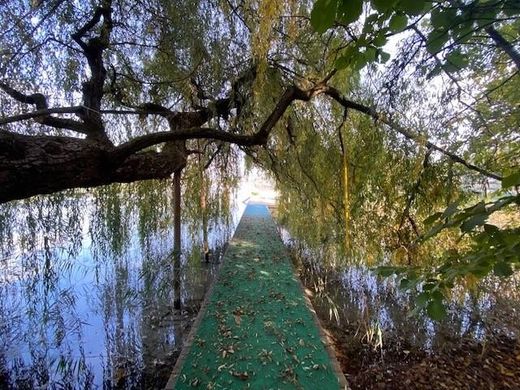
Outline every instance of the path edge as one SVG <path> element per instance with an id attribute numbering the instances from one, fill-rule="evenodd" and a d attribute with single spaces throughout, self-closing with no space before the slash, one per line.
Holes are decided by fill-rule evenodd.
<path id="1" fill-rule="evenodd" d="M 350 388 L 340 365 L 333 347 L 333 343 L 325 332 L 323 327 L 309 297 L 306 292 L 306 289 L 301 280 L 297 269 L 291 261 L 291 264 L 293 275 L 296 279 L 301 291 L 308 309 L 318 330 L 321 341 L 324 346 L 331 361 L 332 368 L 336 375 L 340 390 L 349 390 Z M 272 214 L 271 209 L 267 207 L 269 213 L 278 228 L 276 220 Z M 291 256 L 285 244 L 283 244 L 288 255 L 291 260 Z M 278 231 L 278 236 L 281 240 L 280 232 Z"/>
<path id="2" fill-rule="evenodd" d="M 232 241 L 234 241 L 234 234 L 232 238 L 227 244 L 224 252 L 222 255 L 222 260 L 218 268 L 217 273 L 206 292 L 205 296 L 202 303 L 196 318 L 186 338 L 180 353 L 173 368 L 168 381 L 163 389 L 166 390 L 174 390 L 187 357 L 190 351 L 199 327 L 207 311 L 212 294 L 212 293 L 217 282 L 220 278 L 221 271 L 226 260 L 226 255 Z M 236 229 L 238 229 L 238 224 Z"/>

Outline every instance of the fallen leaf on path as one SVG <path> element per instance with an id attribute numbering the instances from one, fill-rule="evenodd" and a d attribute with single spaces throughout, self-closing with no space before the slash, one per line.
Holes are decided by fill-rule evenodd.
<path id="1" fill-rule="evenodd" d="M 249 379 L 249 374 L 246 372 L 230 371 L 230 374 L 235 377 L 242 379 L 240 380 L 245 380 Z"/>

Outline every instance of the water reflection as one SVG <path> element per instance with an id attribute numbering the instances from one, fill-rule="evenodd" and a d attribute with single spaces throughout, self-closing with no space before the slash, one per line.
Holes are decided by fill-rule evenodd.
<path id="1" fill-rule="evenodd" d="M 379 278 L 365 266 L 357 264 L 338 270 L 322 265 L 334 263 L 325 259 L 326 254 L 322 251 L 315 251 L 291 239 L 287 232 L 282 232 L 285 241 L 296 259 L 301 262 L 301 277 L 305 285 L 315 292 L 313 302 L 321 317 L 330 319 L 345 333 L 346 337 L 376 349 L 380 349 L 382 359 L 386 350 L 386 344 L 395 350 L 418 350 L 430 353 L 435 351 L 446 350 L 463 340 L 481 342 L 502 336 L 512 339 L 519 339 L 520 332 L 520 272 L 506 280 L 495 277 L 488 277 L 471 291 L 461 285 L 455 288 L 450 298 L 447 318 L 440 322 L 431 321 L 424 313 L 412 314 L 414 298 L 412 294 L 401 291 L 395 278 Z"/>
<path id="2" fill-rule="evenodd" d="M 0 388 L 158 388 L 165 384 L 182 345 L 182 338 L 197 311 L 207 286 L 217 271 L 221 251 L 234 229 L 237 219 L 237 214 L 225 224 L 218 220 L 210 220 L 209 244 L 215 254 L 210 264 L 201 259 L 202 232 L 197 227 L 198 221 L 188 221 L 183 228 L 183 247 L 180 272 L 175 272 L 173 265 L 171 220 L 169 192 L 162 183 L 148 182 L 133 186 L 117 185 L 82 194 L 65 193 L 1 206 L 0 233 Z M 173 282 L 180 280 L 181 311 L 174 310 Z"/>

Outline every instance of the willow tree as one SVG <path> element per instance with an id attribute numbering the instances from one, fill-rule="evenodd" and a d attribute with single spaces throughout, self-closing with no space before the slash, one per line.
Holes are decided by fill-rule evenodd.
<path id="1" fill-rule="evenodd" d="M 300 201 L 308 204 L 313 215 L 319 215 L 319 239 L 342 242 L 345 251 L 367 253 L 368 243 L 375 247 L 411 250 L 424 228 L 421 218 L 457 194 L 457 182 L 474 177 L 504 180 L 505 186 L 518 184 L 515 150 L 516 101 L 507 91 L 517 82 L 517 2 L 508 0 L 461 2 L 331 0 L 278 2 L 261 0 L 235 1 L 204 0 L 117 2 L 102 0 L 93 5 L 62 1 L 29 3 L 21 0 L 1 5 L 1 64 L 0 202 L 72 188 L 99 186 L 111 183 L 177 177 L 189 163 L 198 172 L 213 161 L 238 161 L 225 158 L 239 147 L 254 161 L 273 170 L 281 189 L 292 196 L 283 198 L 293 211 Z M 518 201 L 513 195 L 501 203 L 463 210 L 453 207 L 428 221 L 442 220 L 437 231 L 474 219 L 464 227 L 480 229 L 491 211 Z M 389 60 L 386 41 L 401 33 L 402 43 L 387 66 L 375 65 Z M 199 187 L 202 210 L 208 174 L 201 173 Z M 373 240 L 363 239 L 363 225 L 369 226 Z M 495 128 L 500 137 L 483 136 L 482 131 Z M 483 146 L 496 145 L 496 154 Z M 502 110 L 510 113 L 506 118 L 497 116 Z"/>
<path id="2" fill-rule="evenodd" d="M 384 275 L 396 273 L 402 275 L 401 286 L 409 290 L 423 289 L 418 302 L 435 318 L 443 315 L 442 301 L 447 290 L 462 278 L 469 284 L 491 272 L 499 276 L 511 275 L 520 261 L 520 234 L 518 222 L 518 187 L 520 183 L 518 135 L 519 116 L 517 91 L 520 53 L 517 48 L 520 5 L 519 1 L 410 1 L 406 0 L 372 1 L 356 0 L 351 1 L 317 0 L 311 14 L 311 25 L 331 42 L 338 36 L 348 36 L 347 42 L 336 46 L 329 59 L 347 74 L 362 70 L 363 77 L 360 86 L 370 93 L 364 95 L 387 115 L 372 117 L 378 121 L 372 126 L 362 125 L 350 109 L 343 117 L 359 122 L 347 128 L 353 143 L 347 157 L 351 170 L 372 169 L 360 179 L 354 172 L 337 189 L 314 185 L 314 194 L 323 203 L 350 208 L 345 214 L 328 212 L 359 239 L 364 259 L 373 237 L 381 255 L 393 252 L 396 263 L 406 262 L 406 267 L 385 266 L 378 270 Z M 337 119 L 339 147 L 324 153 L 336 155 L 336 167 L 345 166 L 345 148 L 338 113 Z M 355 136 L 361 132 L 370 153 L 369 161 L 359 157 L 360 139 Z M 483 184 L 485 194 L 492 185 L 493 198 L 472 196 L 477 184 Z M 436 258 L 440 263 L 425 272 L 416 260 Z M 501 221 L 491 214 L 498 213 L 513 215 L 510 222 Z M 385 134 L 389 124 L 399 135 Z M 390 122 L 408 125 L 406 131 Z M 332 135 L 320 133 L 319 137 L 325 140 Z M 400 42 L 396 48 L 388 42 Z M 351 192 L 350 197 L 343 196 L 344 191 Z M 416 141 L 407 145 L 404 139 Z"/>

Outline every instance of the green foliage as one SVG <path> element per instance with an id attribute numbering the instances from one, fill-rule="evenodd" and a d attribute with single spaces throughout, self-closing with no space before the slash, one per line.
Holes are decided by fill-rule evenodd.
<path id="1" fill-rule="evenodd" d="M 365 54 L 368 49 L 379 51 L 383 49 L 387 37 L 411 28 L 418 29 L 422 26 L 426 28 L 425 37 L 425 46 L 430 55 L 434 56 L 441 52 L 445 52 L 444 58 L 440 59 L 442 67 L 449 72 L 462 70 L 470 64 L 462 54 L 460 46 L 472 40 L 477 41 L 482 30 L 496 22 L 509 23 L 506 19 L 520 15 L 520 7 L 516 2 L 501 0 L 496 2 L 480 1 L 455 3 L 446 1 L 429 2 L 421 0 L 392 0 L 388 1 L 370 0 L 361 1 L 329 0 L 317 0 L 314 5 L 311 15 L 311 24 L 318 33 L 323 33 L 334 26 L 335 21 L 346 25 L 360 23 L 364 3 L 366 9 L 374 11 L 364 19 L 362 31 L 358 38 L 345 49 L 336 65 L 341 69 L 351 64 L 358 70 L 371 62 L 385 62 L 386 56 L 377 55 L 373 56 Z"/>
<path id="2" fill-rule="evenodd" d="M 356 19 L 346 21 L 340 13 L 341 0 L 324 2 L 319 7 L 328 14 L 328 23 L 321 26 L 320 34 L 329 29 L 340 34 L 341 25 L 347 25 L 355 37 L 339 49 L 334 65 L 338 69 L 357 71 L 370 64 L 387 62 L 390 56 L 383 51 L 392 36 L 400 33 L 406 41 L 395 55 L 388 77 L 381 85 L 398 85 L 395 78 L 408 66 L 416 78 L 417 90 L 410 89 L 410 94 L 419 92 L 431 78 L 443 74 L 455 84 L 452 90 L 445 88 L 442 104 L 463 104 L 465 108 L 453 114 L 449 129 L 432 133 L 436 138 L 449 139 L 449 131 L 456 132 L 463 128 L 468 147 L 465 157 L 492 171 L 504 173 L 501 193 L 495 193 L 493 199 L 471 196 L 471 190 L 480 179 L 461 172 L 446 174 L 451 184 L 444 186 L 435 184 L 436 190 L 428 180 L 441 178 L 442 162 L 436 164 L 439 169 L 425 168 L 416 180 L 417 170 L 405 172 L 399 169 L 412 166 L 410 157 L 391 164 L 396 173 L 417 185 L 418 193 L 411 197 L 410 208 L 413 212 L 408 232 L 405 213 L 398 224 L 399 216 L 391 213 L 406 208 L 402 201 L 384 187 L 370 186 L 368 193 L 363 193 L 367 202 L 378 203 L 385 215 L 371 214 L 380 224 L 382 244 L 386 249 L 388 264 L 377 269 L 381 276 L 399 274 L 402 288 L 417 293 L 417 310 L 424 310 L 431 318 L 440 319 L 445 315 L 444 299 L 455 284 L 470 278 L 480 279 L 490 274 L 502 277 L 510 275 L 517 269 L 520 237 L 517 224 L 495 223 L 496 215 L 518 220 L 518 195 L 512 195 L 520 184 L 518 135 L 517 131 L 520 120 L 517 107 L 520 87 L 513 58 L 493 41 L 487 30 L 490 26 L 514 43 L 519 37 L 518 28 L 520 9 L 518 2 L 505 0 L 464 2 L 395 0 L 385 1 L 374 0 L 366 1 Z M 384 177 L 392 183 L 394 193 L 408 194 L 412 189 L 385 170 Z M 360 197 L 361 187 L 356 182 L 350 190 L 352 199 Z M 468 110 L 467 98 L 474 91 L 481 93 Z M 381 208 L 381 199 L 387 198 L 394 202 L 392 206 Z M 380 157 L 378 149 L 370 148 L 372 160 Z M 353 224 L 365 210 L 353 212 Z M 384 170 L 383 165 L 373 164 L 371 168 L 379 172 Z M 392 240 L 391 225 L 397 230 L 397 238 Z M 352 163 L 362 166 L 354 152 Z M 366 236 L 371 237 L 373 232 L 368 228 Z M 459 184 L 451 182 L 457 175 Z M 432 120 L 433 114 L 426 115 L 428 121 Z M 385 227 L 385 219 L 393 221 Z M 385 142 L 387 154 L 389 139 Z M 427 200 L 438 203 L 428 205 Z M 398 93 L 390 90 L 391 95 Z"/>
<path id="3" fill-rule="evenodd" d="M 441 231 L 446 228 L 458 226 L 463 234 L 472 231 L 475 227 L 484 225 L 491 214 L 513 203 L 520 203 L 520 198 L 517 196 L 504 196 L 495 201 L 491 202 L 487 204 L 483 201 L 459 211 L 457 203 L 453 203 L 447 207 L 443 213 L 436 213 L 430 216 L 424 221 L 425 225 L 429 225 L 438 220 L 443 220 L 430 229 L 421 239 L 426 240 L 436 235 Z"/>
<path id="4" fill-rule="evenodd" d="M 221 145 L 207 144 L 203 149 L 207 150 L 207 156 L 201 155 L 196 156 L 195 161 L 187 166 L 183 172 L 183 178 L 182 211 L 183 219 L 194 239 L 198 239 L 202 235 L 204 239 L 210 231 L 218 226 L 230 226 L 234 204 L 234 193 L 239 183 L 240 175 L 238 169 L 240 159 L 236 149 L 229 145 Z M 206 167 L 213 153 L 217 153 L 211 162 L 211 165 Z M 198 146 L 202 148 L 200 141 Z M 221 154 L 217 152 L 219 147 Z"/>
<path id="5" fill-rule="evenodd" d="M 316 31 L 320 33 L 324 33 L 327 30 L 333 26 L 336 16 L 338 2 L 334 0 L 318 0 L 315 4 L 311 13 L 311 24 Z"/>
<path id="6" fill-rule="evenodd" d="M 466 208 L 459 210 L 456 203 L 452 204 L 441 213 L 436 213 L 425 219 L 425 224 L 429 225 L 441 219 L 444 221 L 438 223 L 420 239 L 425 240 L 430 239 L 446 228 L 459 227 L 462 234 L 469 234 L 471 238 L 471 244 L 469 248 L 463 251 L 453 250 L 448 251 L 443 255 L 441 264 L 433 269 L 424 269 L 417 267 L 382 266 L 375 269 L 377 274 L 384 277 L 395 275 L 401 278 L 400 283 L 401 288 L 412 292 L 421 291 L 416 297 L 416 310 L 425 309 L 427 314 L 434 320 L 442 319 L 446 314 L 446 310 L 443 304 L 444 298 L 448 291 L 460 281 L 474 278 L 481 279 L 492 273 L 498 277 L 507 277 L 512 275 L 516 269 L 520 267 L 520 228 L 499 228 L 494 225 L 485 223 L 491 214 L 512 207 L 520 207 L 520 196 L 505 196 L 487 204 L 481 202 Z"/>
<path id="7" fill-rule="evenodd" d="M 395 5 L 395 9 L 399 11 L 401 11 L 409 15 L 418 15 L 422 13 L 427 5 L 427 2 L 423 0 L 399 0 Z"/>
<path id="8" fill-rule="evenodd" d="M 242 103 L 226 117 L 218 117 L 202 125 L 233 133 L 250 134 L 259 129 L 273 111 L 287 87 L 295 85 L 305 89 L 318 83 L 335 68 L 342 69 L 327 82 L 350 100 L 364 104 L 422 135 L 414 144 L 381 123 L 351 109 L 346 112 L 328 99 L 315 96 L 310 102 L 294 102 L 279 121 L 265 148 L 243 147 L 251 160 L 271 170 L 281 194 L 278 212 L 293 236 L 327 252 L 334 252 L 338 265 L 360 260 L 374 265 L 387 260 L 381 275 L 400 274 L 402 288 L 419 292 L 418 306 L 435 319 L 443 316 L 442 302 L 456 280 L 487 275 L 506 276 L 517 269 L 518 230 L 492 222 L 495 214 L 514 215 L 519 198 L 513 194 L 519 184 L 520 149 L 518 143 L 520 80 L 509 56 L 491 43 L 485 29 L 491 25 L 512 42 L 519 40 L 518 2 L 507 0 L 462 2 L 409 0 L 316 0 L 311 12 L 307 2 L 217 2 L 202 0 L 154 1 L 145 2 L 113 2 L 115 21 L 111 45 L 105 53 L 108 76 L 103 109 L 121 109 L 118 98 L 131 106 L 152 101 L 182 112 L 215 107 L 214 99 L 228 95 L 236 80 L 256 63 L 258 73 L 233 92 L 231 98 Z M 87 71 L 86 63 L 69 35 L 91 16 L 91 2 L 63 3 L 54 12 L 50 3 L 33 10 L 21 1 L 3 7 L 2 29 L 9 32 L 0 36 L 3 75 L 24 92 L 40 92 L 52 97 L 52 107 L 66 102 L 76 106 Z M 192 151 L 185 169 L 184 215 L 194 223 L 191 227 L 194 235 L 211 228 L 207 221 L 227 215 L 241 164 L 237 148 L 207 140 L 189 140 L 185 146 Z M 101 218 L 91 233 L 108 237 L 108 231 L 114 229 L 109 245 L 114 253 L 122 252 L 127 235 L 128 207 L 132 204 L 124 186 L 116 186 L 95 192 Z M 160 229 L 168 223 L 169 182 L 132 187 L 139 197 L 139 228 L 143 238 L 148 227 Z M 426 159 L 426 138 L 486 169 L 503 174 L 502 193 L 478 196 L 471 193 L 483 180 L 435 151 Z M 116 144 L 140 135 L 166 130 L 164 117 L 106 116 L 107 137 Z M 403 39 L 392 53 L 392 61 L 384 66 L 368 66 L 387 62 L 397 34 Z M 3 116 L 19 112 L 18 107 L 2 104 Z M 445 82 L 428 84 L 429 79 L 441 74 Z M 28 227 L 38 223 L 37 216 L 27 217 Z M 31 19 L 42 21 L 35 35 Z M 4 216 L 0 221 L 1 232 L 6 224 Z M 38 74 L 46 75 L 37 86 Z M 24 48 L 16 56 L 14 47 Z"/>
<path id="9" fill-rule="evenodd" d="M 363 0 L 343 0 L 338 2 L 337 15 L 342 23 L 348 24 L 353 22 L 357 20 L 361 15 L 363 8 Z"/>
<path id="10" fill-rule="evenodd" d="M 502 189 L 507 189 L 514 186 L 519 186 L 520 184 L 520 171 L 519 171 L 503 178 L 502 183 Z"/>
<path id="11" fill-rule="evenodd" d="M 358 261 L 374 264 L 386 253 L 400 247 L 412 245 L 417 237 L 408 222 L 400 227 L 407 199 L 403 194 L 410 192 L 410 184 L 417 180 L 417 166 L 422 161 L 422 154 L 406 156 L 394 135 L 361 115 L 351 112 L 342 129 L 348 164 L 348 213 L 351 217 L 346 221 L 343 181 L 339 174 L 342 169 L 342 155 L 337 128 L 339 122 L 338 115 L 333 126 L 328 125 L 322 116 L 333 115 L 337 111 L 320 101 L 318 110 L 293 113 L 290 140 L 285 129 L 280 129 L 275 142 L 276 148 L 262 158 L 268 169 L 274 171 L 278 189 L 281 193 L 279 200 L 279 213 L 281 220 L 295 238 L 304 240 L 311 248 L 321 248 L 325 252 L 336 252 L 336 256 L 330 256 L 338 266 Z M 433 205 L 442 207 L 446 195 L 450 190 L 445 176 L 449 173 L 440 166 L 431 166 L 424 175 L 424 188 L 415 203 L 413 219 L 417 221 L 428 216 Z M 427 245 L 421 253 L 440 253 L 446 245 Z M 350 243 L 348 248 L 344 247 L 345 235 Z"/>
<path id="12" fill-rule="evenodd" d="M 399 32 L 405 29 L 408 23 L 408 19 L 406 15 L 398 14 L 394 14 L 396 15 L 393 15 L 389 22 L 389 27 L 392 32 Z M 378 41 L 374 41 L 374 45 L 375 43 L 376 45 L 381 42 Z"/>

